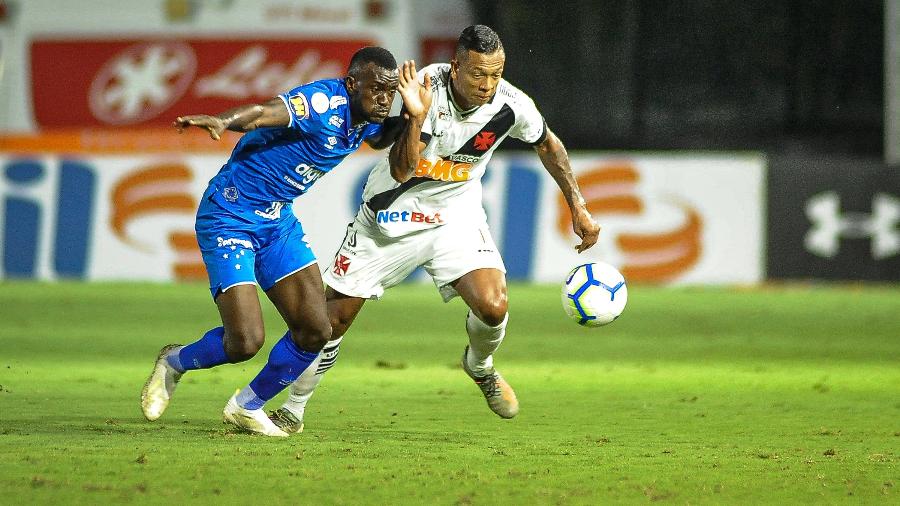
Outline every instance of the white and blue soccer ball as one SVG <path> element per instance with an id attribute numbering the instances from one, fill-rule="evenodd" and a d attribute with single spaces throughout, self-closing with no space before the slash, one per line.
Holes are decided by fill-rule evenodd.
<path id="1" fill-rule="evenodd" d="M 626 282 L 622 274 L 614 267 L 608 264 L 600 262 L 578 265 L 567 276 L 562 292 L 562 304 L 567 315 L 581 325 L 589 327 L 596 327 L 608 324 L 620 316 L 624 309 L 627 301 L 627 289 Z"/>

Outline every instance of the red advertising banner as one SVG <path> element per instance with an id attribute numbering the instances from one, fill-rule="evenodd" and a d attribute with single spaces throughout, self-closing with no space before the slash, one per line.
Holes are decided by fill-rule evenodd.
<path id="1" fill-rule="evenodd" d="M 372 40 L 276 39 L 236 40 L 232 38 L 192 38 L 188 39 L 41 39 L 32 41 L 30 48 L 32 98 L 35 121 L 42 128 L 105 126 L 154 126 L 169 125 L 177 115 L 220 112 L 239 105 L 265 100 L 300 84 L 320 79 L 343 76 L 353 53 L 361 47 L 374 44 Z"/>

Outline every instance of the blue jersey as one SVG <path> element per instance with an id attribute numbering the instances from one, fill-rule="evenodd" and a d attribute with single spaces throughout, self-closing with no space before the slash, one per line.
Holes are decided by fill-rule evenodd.
<path id="1" fill-rule="evenodd" d="M 305 84 L 279 96 L 290 111 L 290 124 L 285 127 L 256 129 L 245 134 L 236 145 L 228 161 L 209 183 L 216 188 L 211 198 L 221 206 L 238 214 L 250 213 L 272 219 L 277 218 L 282 208 L 307 191 L 322 176 L 326 174 L 348 155 L 359 148 L 364 139 L 381 134 L 383 126 L 379 124 L 364 123 L 356 128 L 352 126 L 348 93 L 343 79 L 328 79 Z"/>

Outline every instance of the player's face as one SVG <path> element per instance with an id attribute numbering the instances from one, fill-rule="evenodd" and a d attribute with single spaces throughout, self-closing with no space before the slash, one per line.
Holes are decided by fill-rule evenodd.
<path id="1" fill-rule="evenodd" d="M 484 54 L 470 50 L 458 54 L 451 62 L 451 73 L 454 97 L 462 108 L 467 109 L 485 104 L 492 98 L 503 73 L 505 61 L 505 54 L 502 49 L 489 54 Z"/>
<path id="2" fill-rule="evenodd" d="M 399 83 L 398 69 L 384 69 L 373 64 L 369 64 L 355 77 L 347 77 L 347 85 L 349 93 L 352 119 L 355 124 L 364 121 L 372 123 L 381 123 L 388 117 Z"/>

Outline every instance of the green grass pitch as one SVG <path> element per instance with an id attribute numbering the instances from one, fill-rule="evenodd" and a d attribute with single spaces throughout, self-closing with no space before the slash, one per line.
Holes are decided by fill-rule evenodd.
<path id="1" fill-rule="evenodd" d="M 508 337 L 495 357 L 497 366 L 516 389 L 522 408 L 516 420 L 501 420 L 489 411 L 479 391 L 457 366 L 465 341 L 463 304 L 457 300 L 445 306 L 431 286 L 405 285 L 388 292 L 384 301 L 368 303 L 342 345 L 341 356 L 308 407 L 305 433 L 283 441 L 238 433 L 221 424 L 221 410 L 231 393 L 253 378 L 283 326 L 266 300 L 267 348 L 251 362 L 188 374 L 162 420 L 146 423 L 139 410 L 139 392 L 159 348 L 166 343 L 192 341 L 218 321 L 204 285 L 3 283 L 0 292 L 0 503 L 7 504 L 397 504 L 601 504 L 610 503 L 739 504 L 899 503 L 900 493 L 900 287 L 812 286 L 748 289 L 679 289 L 633 286 L 625 315 L 609 327 L 585 330 L 563 317 L 557 286 L 511 285 Z"/>

